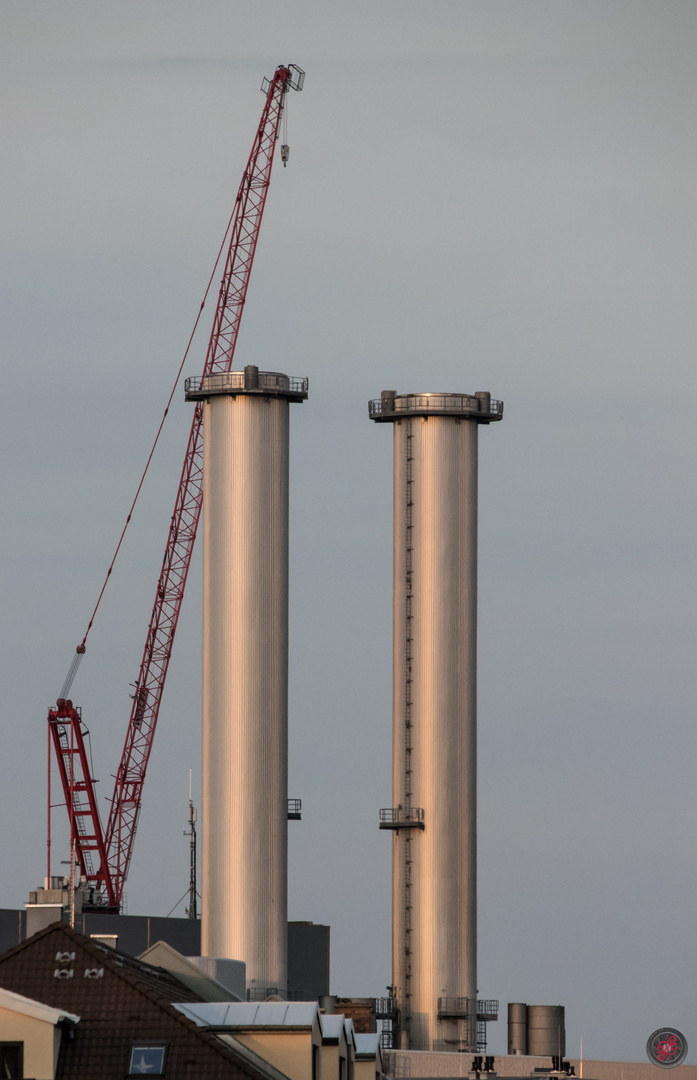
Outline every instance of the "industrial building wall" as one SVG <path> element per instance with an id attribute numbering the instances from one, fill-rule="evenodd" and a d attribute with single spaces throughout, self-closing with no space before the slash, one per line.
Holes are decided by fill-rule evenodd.
<path id="1" fill-rule="evenodd" d="M 75 929 L 88 936 L 95 934 L 116 934 L 118 938 L 118 949 L 130 955 L 139 956 L 158 941 L 164 941 L 184 956 L 196 956 L 201 954 L 201 921 L 192 919 L 86 913 L 76 916 Z M 330 981 L 330 926 L 306 922 L 290 922 L 288 926 L 288 973 L 289 991 L 295 999 L 312 1001 L 329 993 Z M 0 909 L 0 954 L 23 941 L 26 935 L 26 911 L 19 909 Z M 64 921 L 69 917 L 66 911 Z"/>
<path id="2" fill-rule="evenodd" d="M 449 1080 L 465 1080 L 471 1072 L 473 1059 L 471 1055 L 412 1051 L 383 1051 L 385 1075 L 393 1080 L 423 1080 L 427 1078 Z M 586 1059 L 581 1063 L 579 1059 L 567 1059 L 574 1068 L 576 1080 L 582 1076 L 583 1080 L 657 1080 L 657 1068 L 647 1060 L 635 1062 L 609 1061 Z M 551 1058 L 523 1056 L 494 1055 L 495 1069 L 498 1079 L 532 1077 L 539 1080 L 540 1073 L 535 1074 L 535 1069 L 550 1069 Z M 697 1066 L 683 1064 L 670 1071 L 671 1080 L 697 1080 Z"/>
<path id="3" fill-rule="evenodd" d="M 26 932 L 26 914 L 24 910 L 8 909 L 0 909 L 0 953 L 4 953 L 10 948 L 24 940 Z"/>
<path id="4" fill-rule="evenodd" d="M 290 999 L 312 1001 L 330 993 L 330 926 L 305 922 L 289 922 L 288 927 L 288 990 Z"/>
<path id="5" fill-rule="evenodd" d="M 200 921 L 186 918 L 174 918 L 90 913 L 78 913 L 75 918 L 75 929 L 86 936 L 97 935 L 117 935 L 117 949 L 132 956 L 138 956 L 158 941 L 164 941 L 184 956 L 200 955 Z M 0 911 L 0 954 L 26 938 L 26 912 L 13 910 Z M 20 918 L 22 923 L 22 936 L 18 939 L 17 928 Z M 69 912 L 64 910 L 62 922 L 69 922 Z"/>

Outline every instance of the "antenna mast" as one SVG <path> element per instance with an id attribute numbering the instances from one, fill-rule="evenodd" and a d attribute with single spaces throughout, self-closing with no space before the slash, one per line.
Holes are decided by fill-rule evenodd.
<path id="1" fill-rule="evenodd" d="M 197 811 L 193 804 L 191 790 L 191 769 L 190 771 L 190 779 L 189 802 L 188 819 L 189 831 L 184 833 L 190 837 L 190 875 L 188 915 L 189 919 L 198 919 L 197 906 L 197 835 L 196 831 Z"/>

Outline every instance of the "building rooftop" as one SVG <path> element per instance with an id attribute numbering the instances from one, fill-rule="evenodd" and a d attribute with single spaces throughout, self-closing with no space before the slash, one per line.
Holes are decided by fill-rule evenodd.
<path id="1" fill-rule="evenodd" d="M 144 1052 L 165 1053 L 167 1080 L 186 1080 L 194 1074 L 198 1080 L 217 1080 L 224 1077 L 236 1080 L 283 1080 L 278 1070 L 203 1029 L 182 1012 L 182 1008 L 201 999 L 171 973 L 90 940 L 60 921 L 43 929 L 0 956 L 0 985 L 17 1007 L 27 999 L 48 1010 L 45 1016 L 59 1015 L 80 1020 L 73 1029 L 74 1038 L 62 1038 L 55 1080 L 74 1080 L 97 1076 L 102 1080 L 122 1080 L 125 1076 L 152 1068 Z"/>
<path id="2" fill-rule="evenodd" d="M 66 1021 L 75 1024 L 79 1022 L 80 1017 L 65 1010 L 52 1007 L 12 991 L 0 988 L 0 1008 L 15 1012 L 56 1025 Z"/>
<path id="3" fill-rule="evenodd" d="M 174 1006 L 200 1027 L 209 1028 L 312 1028 L 319 1014 L 317 1002 L 293 1002 L 275 1001 L 258 1003 L 206 1002 L 196 1003 L 178 1002 Z"/>
<path id="4" fill-rule="evenodd" d="M 380 1049 L 380 1033 L 355 1033 L 356 1052 L 357 1056 L 376 1057 Z"/>
<path id="5" fill-rule="evenodd" d="M 344 1030 L 344 1023 L 345 1019 L 343 1014 L 322 1014 L 320 1016 L 323 1040 L 339 1040 Z"/>

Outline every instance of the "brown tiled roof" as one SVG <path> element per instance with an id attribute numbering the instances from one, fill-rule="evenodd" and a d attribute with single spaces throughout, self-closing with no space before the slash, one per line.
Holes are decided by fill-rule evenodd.
<path id="1" fill-rule="evenodd" d="M 173 1007 L 171 1002 L 200 1001 L 197 995 L 169 973 L 93 942 L 64 923 L 54 923 L 0 956 L 0 986 L 80 1016 L 80 1023 L 70 1032 L 63 1033 L 56 1080 L 97 1080 L 123 1080 L 127 1076 L 131 1049 L 135 1041 L 167 1044 L 166 1073 L 168 1080 L 231 1078 L 235 1080 L 267 1080 L 267 1075 L 242 1059 L 235 1051 L 196 1026 Z"/>

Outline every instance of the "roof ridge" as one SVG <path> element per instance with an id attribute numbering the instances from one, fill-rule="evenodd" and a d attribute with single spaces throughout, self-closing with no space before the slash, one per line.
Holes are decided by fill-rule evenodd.
<path id="1" fill-rule="evenodd" d="M 192 1030 L 227 1061 L 231 1061 L 239 1067 L 242 1060 L 247 1068 L 254 1068 L 231 1048 L 197 1025 L 182 1013 L 164 996 L 142 982 L 133 971 L 129 971 L 126 966 L 115 961 L 108 953 L 114 953 L 137 966 L 161 973 L 179 984 L 188 993 L 192 992 L 170 972 L 123 953 L 119 953 L 107 946 L 97 945 L 79 931 L 60 921 L 56 921 L 32 935 L 0 956 L 0 987 L 2 983 L 2 962 L 45 937 L 56 934 L 73 942 L 106 967 L 111 972 L 129 984 L 129 986 L 164 1010 L 179 1023 Z M 202 1004 L 202 1002 L 193 1002 L 190 1004 Z"/>
<path id="2" fill-rule="evenodd" d="M 163 977 L 174 980 L 187 993 L 192 992 L 171 973 L 130 956 L 124 953 L 120 953 L 106 946 L 96 944 L 85 935 L 61 921 L 57 921 L 44 928 L 0 956 L 0 986 L 2 982 L 2 963 L 22 950 L 35 944 L 42 938 L 55 934 L 77 945 L 98 962 L 98 966 L 105 966 L 113 974 L 117 975 L 151 1000 L 168 1004 L 166 997 L 142 983 L 134 972 L 128 970 L 128 965 L 139 966 L 150 971 L 161 973 Z M 117 959 L 122 957 L 126 963 L 119 963 Z"/>
<path id="3" fill-rule="evenodd" d="M 4 952 L 0 956 L 0 962 L 13 956 L 25 948 L 31 943 L 35 942 L 60 926 L 64 926 L 66 929 L 70 929 L 69 925 L 61 922 L 63 920 L 57 920 L 51 923 L 37 931 L 33 934 Z"/>

